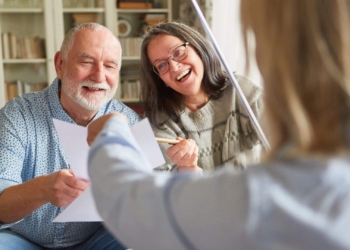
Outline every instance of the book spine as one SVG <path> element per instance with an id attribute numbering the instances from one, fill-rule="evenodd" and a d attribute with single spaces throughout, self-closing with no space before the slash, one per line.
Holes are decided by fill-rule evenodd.
<path id="1" fill-rule="evenodd" d="M 9 33 L 10 49 L 10 58 L 15 59 L 17 58 L 17 37 L 13 34 Z"/>
<path id="2" fill-rule="evenodd" d="M 17 82 L 17 90 L 18 96 L 23 94 L 23 86 L 21 81 L 19 80 L 17 80 L 16 84 Z"/>
<path id="3" fill-rule="evenodd" d="M 3 32 L 5 33 L 2 33 L 2 43 L 3 55 L 3 59 L 10 59 L 10 51 L 9 40 L 9 36 L 7 32 Z"/>

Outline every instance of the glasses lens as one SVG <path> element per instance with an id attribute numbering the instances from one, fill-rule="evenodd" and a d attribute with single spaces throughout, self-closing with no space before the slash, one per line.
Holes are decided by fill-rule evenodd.
<path id="1" fill-rule="evenodd" d="M 173 51 L 172 55 L 172 59 L 175 61 L 179 62 L 183 60 L 187 57 L 187 51 L 186 47 L 182 46 L 178 48 Z"/>
<path id="2" fill-rule="evenodd" d="M 185 59 L 187 56 L 188 55 L 187 48 L 188 43 L 185 43 L 177 48 L 171 53 L 170 58 L 175 61 L 178 62 L 179 62 Z M 158 74 L 159 75 L 165 74 L 169 69 L 169 65 L 167 61 L 169 59 L 165 59 L 158 61 L 153 68 L 154 72 Z"/>
<path id="3" fill-rule="evenodd" d="M 154 66 L 155 72 L 159 74 L 160 75 L 161 75 L 167 72 L 169 68 L 169 66 L 166 60 L 160 60 L 162 61 L 158 61 Z"/>

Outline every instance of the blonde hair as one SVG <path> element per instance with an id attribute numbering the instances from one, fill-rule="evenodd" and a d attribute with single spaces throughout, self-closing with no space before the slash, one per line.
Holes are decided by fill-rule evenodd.
<path id="1" fill-rule="evenodd" d="M 281 146 L 288 143 L 299 153 L 304 154 L 317 153 L 330 154 L 347 148 L 346 134 L 347 126 L 350 116 L 350 45 L 349 0 L 339 0 L 242 0 L 241 5 L 241 11 L 242 29 L 247 52 L 248 34 L 253 33 L 255 38 L 257 63 L 264 81 L 265 91 L 264 97 L 269 129 L 273 133 L 269 139 L 271 144 L 271 156 L 273 156 Z"/>

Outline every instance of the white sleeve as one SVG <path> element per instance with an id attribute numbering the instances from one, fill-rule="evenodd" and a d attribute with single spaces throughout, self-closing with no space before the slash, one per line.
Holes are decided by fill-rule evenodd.
<path id="1" fill-rule="evenodd" d="M 97 208 L 107 228 L 123 243 L 130 248 L 135 249 L 169 250 L 194 249 L 227 249 L 240 241 L 240 231 L 244 226 L 247 212 L 246 205 L 242 200 L 242 193 L 246 192 L 242 176 L 235 175 L 228 171 L 215 173 L 209 176 L 201 176 L 190 173 L 153 173 L 143 168 L 147 161 L 139 149 L 127 125 L 118 118 L 112 118 L 90 150 L 89 161 L 89 171 L 93 193 Z M 233 192 L 227 192 L 228 188 Z"/>

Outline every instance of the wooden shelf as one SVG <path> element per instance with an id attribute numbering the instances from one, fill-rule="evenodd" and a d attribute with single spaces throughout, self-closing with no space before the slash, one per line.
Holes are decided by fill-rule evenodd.
<path id="1" fill-rule="evenodd" d="M 43 63 L 47 62 L 46 58 L 32 58 L 30 59 L 4 59 L 3 62 L 5 64 L 23 64 L 28 63 L 26 64 L 37 63 Z"/>
<path id="2" fill-rule="evenodd" d="M 169 11 L 169 10 L 164 8 L 160 8 L 156 9 L 157 8 L 153 8 L 149 9 L 117 9 L 117 13 L 168 13 Z"/>
<path id="3" fill-rule="evenodd" d="M 0 13 L 17 13 L 15 14 L 20 13 L 43 13 L 43 9 L 41 8 L 1 8 L 0 11 Z"/>
<path id="4" fill-rule="evenodd" d="M 65 13 L 103 13 L 106 11 L 102 8 L 64 8 L 63 11 Z"/>

